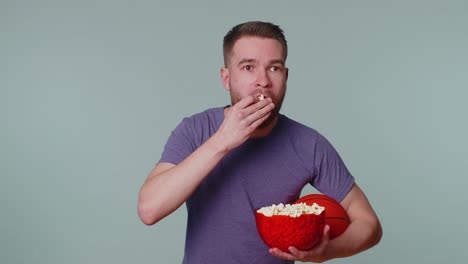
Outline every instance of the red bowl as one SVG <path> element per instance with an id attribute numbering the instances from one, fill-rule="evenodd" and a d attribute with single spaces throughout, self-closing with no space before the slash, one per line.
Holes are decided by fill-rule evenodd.
<path id="1" fill-rule="evenodd" d="M 312 214 L 303 214 L 298 217 L 293 217 L 282 215 L 275 215 L 270 217 L 266 216 L 261 213 L 256 212 L 256 223 L 258 232 L 263 241 L 271 248 L 277 248 L 285 252 L 289 252 L 288 247 L 293 246 L 302 251 L 312 248 L 321 239 L 325 223 L 325 210 L 320 215 Z"/>

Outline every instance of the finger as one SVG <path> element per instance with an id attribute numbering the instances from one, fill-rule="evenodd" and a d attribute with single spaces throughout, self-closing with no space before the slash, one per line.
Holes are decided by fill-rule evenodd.
<path id="1" fill-rule="evenodd" d="M 256 103 L 257 100 L 256 100 L 255 96 L 251 95 L 245 97 L 236 103 L 234 106 L 235 107 L 238 109 L 244 109 L 253 104 Z"/>
<path id="2" fill-rule="evenodd" d="M 255 102 L 245 107 L 245 109 L 243 110 L 246 115 L 249 115 L 263 108 L 273 101 L 272 100 L 271 98 L 267 98 L 263 100 L 259 100 L 254 97 Z"/>
<path id="3" fill-rule="evenodd" d="M 254 123 L 263 118 L 267 115 L 271 114 L 274 108 L 274 104 L 272 103 L 270 103 L 258 110 L 248 115 L 247 116 L 245 121 L 247 125 L 255 126 L 255 124 Z"/>
<path id="4" fill-rule="evenodd" d="M 329 240 L 330 225 L 329 227 L 329 225 L 325 225 L 323 232 L 323 235 L 322 240 L 324 239 Z"/>
<path id="5" fill-rule="evenodd" d="M 254 122 L 253 122 L 248 126 L 253 130 L 254 130 L 264 122 L 271 114 L 271 112 L 266 113 L 264 116 L 263 116 L 258 119 L 254 120 Z"/>
<path id="6" fill-rule="evenodd" d="M 295 258 L 296 259 L 304 259 L 306 254 L 307 254 L 307 252 L 301 251 L 296 248 L 292 246 L 288 248 L 288 249 Z"/>
<path id="7" fill-rule="evenodd" d="M 294 256 L 288 253 L 282 251 L 276 248 L 273 248 L 269 250 L 269 253 L 274 256 L 278 258 L 290 261 L 294 261 L 296 260 Z"/>
<path id="8" fill-rule="evenodd" d="M 325 225 L 323 232 L 322 238 L 316 246 L 314 246 L 313 250 L 316 252 L 323 252 L 328 245 L 329 241 L 329 233 L 330 227 L 329 225 Z"/>
<path id="9" fill-rule="evenodd" d="M 254 108 L 258 109 L 257 110 L 262 108 L 266 106 L 272 102 L 272 99 L 270 98 L 266 98 L 262 100 L 256 99 L 256 103 L 250 106 L 250 107 Z"/>

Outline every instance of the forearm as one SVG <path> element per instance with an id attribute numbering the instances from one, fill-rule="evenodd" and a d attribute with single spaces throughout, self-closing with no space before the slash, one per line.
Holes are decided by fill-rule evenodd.
<path id="1" fill-rule="evenodd" d="M 373 220 L 357 220 L 351 223 L 345 232 L 340 236 L 330 241 L 326 250 L 325 257 L 327 259 L 338 258 L 351 256 L 370 248 L 377 244 L 379 242 L 382 235 L 382 230 L 380 224 L 377 219 Z"/>
<path id="2" fill-rule="evenodd" d="M 138 212 L 143 222 L 148 225 L 152 225 L 174 211 L 186 201 L 203 180 L 229 151 L 220 144 L 220 141 L 215 135 L 209 139 L 183 161 L 177 165 L 166 170 L 160 171 L 154 171 L 150 174 L 140 190 L 138 208 Z"/>

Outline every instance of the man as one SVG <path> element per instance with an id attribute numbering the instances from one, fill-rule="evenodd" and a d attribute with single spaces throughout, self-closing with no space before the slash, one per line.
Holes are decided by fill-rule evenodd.
<path id="1" fill-rule="evenodd" d="M 212 108 L 184 119 L 172 133 L 165 147 L 160 161 L 148 176 L 140 191 L 138 209 L 139 216 L 145 224 L 152 225 L 171 213 L 186 201 L 188 216 L 184 263 L 290 263 L 297 261 L 323 262 L 330 259 L 354 255 L 373 246 L 379 242 L 382 233 L 380 223 L 365 195 L 357 185 L 338 154 L 329 142 L 316 131 L 286 117 L 279 113 L 285 94 L 288 70 L 285 65 L 287 54 L 287 44 L 281 29 L 274 24 L 262 22 L 248 22 L 234 27 L 224 38 L 224 66 L 221 70 L 221 77 L 224 87 L 231 94 L 231 106 Z M 331 241 L 328 236 L 329 226 L 325 226 L 322 241 L 309 251 L 300 251 L 292 247 L 286 253 L 276 249 L 268 249 L 257 233 L 254 214 L 255 209 L 273 204 L 295 202 L 303 187 L 309 183 L 323 193 L 337 199 L 346 210 L 352 222 L 346 232 Z"/>

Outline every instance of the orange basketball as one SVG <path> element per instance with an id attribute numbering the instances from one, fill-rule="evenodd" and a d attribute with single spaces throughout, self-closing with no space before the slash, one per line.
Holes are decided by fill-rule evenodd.
<path id="1" fill-rule="evenodd" d="M 311 204 L 316 203 L 321 206 L 325 207 L 325 223 L 331 227 L 329 233 L 330 239 L 334 239 L 340 235 L 346 230 L 350 223 L 349 217 L 344 209 L 337 201 L 330 197 L 322 194 L 310 194 L 302 197 L 298 199 L 295 203 L 300 203 L 302 202 L 308 205 L 313 205 Z"/>

